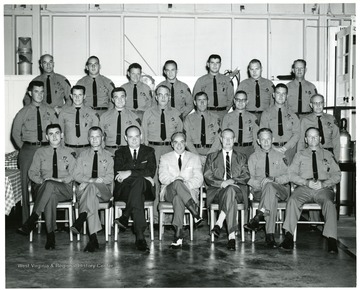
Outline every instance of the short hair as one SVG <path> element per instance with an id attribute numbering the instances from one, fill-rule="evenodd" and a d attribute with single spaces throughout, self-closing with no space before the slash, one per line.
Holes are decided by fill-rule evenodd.
<path id="1" fill-rule="evenodd" d="M 125 133 L 126 137 L 128 134 L 127 135 L 128 131 L 134 128 L 136 128 L 139 132 L 141 135 L 141 131 L 139 127 L 135 125 L 130 125 L 130 126 L 126 128 Z"/>
<path id="2" fill-rule="evenodd" d="M 73 94 L 73 91 L 76 90 L 82 90 L 84 95 L 86 91 L 86 88 L 84 86 L 80 85 L 74 85 L 71 89 L 71 94 Z"/>
<path id="3" fill-rule="evenodd" d="M 278 83 L 275 87 L 274 92 L 275 92 L 277 88 L 282 88 L 286 89 L 286 93 L 288 93 L 288 87 L 283 83 Z"/>
<path id="4" fill-rule="evenodd" d="M 318 128 L 314 127 L 309 127 L 305 132 L 305 136 L 303 137 L 307 137 L 308 132 L 311 130 L 316 130 L 318 133 L 320 137 L 320 130 Z"/>
<path id="5" fill-rule="evenodd" d="M 261 133 L 267 132 L 271 134 L 272 136 L 273 134 L 273 133 L 271 129 L 269 128 L 264 128 L 266 127 L 259 129 L 257 133 L 257 137 L 259 140 L 259 136 L 261 135 Z"/>
<path id="6" fill-rule="evenodd" d="M 168 64 L 174 64 L 177 70 L 178 67 L 177 64 L 174 60 L 167 60 L 164 65 L 163 68 L 164 71 L 166 67 Z"/>
<path id="7" fill-rule="evenodd" d="M 312 95 L 310 99 L 310 103 L 312 103 L 313 99 L 314 98 L 318 96 L 322 97 L 323 101 L 325 101 L 325 99 L 323 95 L 317 93 L 313 95 Z"/>
<path id="8" fill-rule="evenodd" d="M 174 139 L 179 135 L 183 136 L 183 137 L 186 142 L 186 134 L 184 132 L 180 131 L 173 133 L 171 137 L 171 142 L 174 142 Z"/>
<path id="9" fill-rule="evenodd" d="M 100 65 L 100 61 L 98 57 L 94 55 L 92 56 L 91 56 L 87 59 L 86 64 L 87 65 L 89 65 L 89 60 L 93 58 L 95 58 L 98 62 Z"/>
<path id="10" fill-rule="evenodd" d="M 91 126 L 93 127 L 89 128 L 88 133 L 88 137 L 89 137 L 92 131 L 100 131 L 102 136 L 104 136 L 103 130 L 98 126 Z"/>
<path id="11" fill-rule="evenodd" d="M 217 54 L 211 54 L 208 59 L 207 62 L 209 63 L 211 59 L 219 59 L 221 63 L 221 56 Z"/>
<path id="12" fill-rule="evenodd" d="M 35 86 L 40 87 L 44 87 L 44 82 L 40 81 L 32 81 L 29 83 L 28 90 L 28 91 L 32 91 L 34 87 Z"/>
<path id="13" fill-rule="evenodd" d="M 243 94 L 247 97 L 245 98 L 248 98 L 247 93 L 243 90 L 239 90 L 238 92 L 237 90 L 234 96 L 234 99 L 237 95 L 241 94 Z"/>
<path id="14" fill-rule="evenodd" d="M 248 71 L 250 69 L 250 65 L 253 64 L 257 63 L 261 66 L 259 67 L 262 68 L 262 65 L 260 60 L 256 59 L 253 59 L 249 62 L 248 67 Z"/>
<path id="15" fill-rule="evenodd" d="M 47 135 L 49 130 L 52 129 L 58 128 L 60 131 L 61 132 L 62 132 L 62 128 L 61 128 L 60 124 L 56 123 L 52 124 L 49 124 L 46 128 L 45 133 L 46 131 L 46 135 Z"/>
<path id="16" fill-rule="evenodd" d="M 304 64 L 304 66 L 305 68 L 307 64 L 305 60 L 303 59 L 297 59 L 296 61 L 295 59 L 292 65 L 293 70 L 294 69 L 296 62 L 300 62 Z"/>
<path id="17" fill-rule="evenodd" d="M 111 95 L 112 99 L 114 97 L 114 93 L 119 92 L 124 92 L 125 94 L 125 96 L 127 96 L 126 91 L 123 87 L 116 87 L 111 91 Z"/>
<path id="18" fill-rule="evenodd" d="M 130 73 L 131 69 L 135 68 L 136 69 L 140 69 L 141 72 L 142 70 L 142 68 L 140 64 L 136 63 L 132 63 L 128 68 L 127 72 Z"/>
<path id="19" fill-rule="evenodd" d="M 45 57 L 51 57 L 52 61 L 54 58 L 52 55 L 48 54 L 45 54 L 40 57 L 40 62 L 42 62 Z"/>
<path id="20" fill-rule="evenodd" d="M 221 131 L 221 137 L 223 137 L 224 132 L 226 132 L 227 131 L 232 133 L 235 138 L 235 133 L 234 132 L 231 128 L 227 128 Z"/>
<path id="21" fill-rule="evenodd" d="M 170 88 L 168 86 L 164 85 L 161 85 L 157 87 L 155 91 L 156 96 L 157 95 L 160 88 L 164 88 L 168 90 L 169 94 L 170 92 Z"/>
<path id="22" fill-rule="evenodd" d="M 208 95 L 204 92 L 202 91 L 200 91 L 196 93 L 194 97 L 195 102 L 197 99 L 197 97 L 204 95 L 205 95 L 207 100 L 209 100 L 209 99 Z"/>

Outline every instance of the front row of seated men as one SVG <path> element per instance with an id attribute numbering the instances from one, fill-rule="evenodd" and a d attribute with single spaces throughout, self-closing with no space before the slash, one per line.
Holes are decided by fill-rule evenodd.
<path id="1" fill-rule="evenodd" d="M 289 167 L 285 156 L 272 148 L 273 137 L 271 129 L 263 128 L 258 131 L 257 138 L 260 148 L 251 155 L 248 163 L 245 155 L 232 150 L 236 140 L 234 132 L 230 129 L 224 129 L 220 135 L 222 149 L 207 156 L 203 174 L 200 157 L 193 153 L 186 151 L 186 135 L 180 131 L 172 135 L 171 144 L 174 150 L 161 156 L 159 167 L 159 178 L 162 185 L 160 199 L 173 203 L 174 209 L 174 218 L 172 223 L 175 229 L 175 237 L 170 247 L 177 249 L 183 245 L 183 222 L 185 207 L 191 212 L 197 225 L 201 223 L 198 206 L 199 189 L 205 180 L 207 187 L 207 205 L 219 203 L 219 215 L 215 225 L 210 231 L 218 238 L 226 218 L 228 237 L 227 249 L 235 250 L 235 232 L 238 228 L 237 215 L 237 203 L 243 203 L 248 208 L 248 184 L 253 188 L 255 200 L 260 200 L 259 209 L 254 217 L 244 226 L 251 230 L 257 230 L 262 219 L 266 220 L 266 244 L 272 248 L 277 247 L 274 237 L 275 224 L 278 200 L 287 201 L 286 216 L 283 227 L 286 231 L 285 238 L 280 247 L 287 249 L 293 249 L 293 236 L 297 222 L 300 217 L 302 205 L 307 202 L 315 202 L 321 205 L 325 221 L 323 235 L 328 238 L 328 250 L 333 253 L 337 253 L 337 225 L 333 186 L 340 181 L 340 169 L 331 152 L 320 147 L 321 138 L 318 128 L 310 127 L 305 134 L 305 142 L 309 145 L 306 149 L 297 153 Z M 133 216 L 136 239 L 136 248 L 141 251 L 150 251 L 143 235 L 146 228 L 144 209 L 144 200 L 154 200 L 154 179 L 156 168 L 154 149 L 141 144 L 141 130 L 135 126 L 128 127 L 124 135 L 129 146 L 121 146 L 115 153 L 115 164 L 110 152 L 103 149 L 104 135 L 100 127 L 89 128 L 88 137 L 90 146 L 75 160 L 70 149 L 62 146 L 61 139 L 63 135 L 59 124 L 51 124 L 46 127 L 46 138 L 51 145 L 37 150 L 29 171 L 29 178 L 35 182 L 37 191 L 33 213 L 17 231 L 27 236 L 35 227 L 39 216 L 44 212 L 46 221 L 47 235 L 46 249 L 55 249 L 56 208 L 57 202 L 70 199 L 72 194 L 70 184 L 73 179 L 78 183 L 77 196 L 79 203 L 80 215 L 70 229 L 75 233 L 80 233 L 83 223 L 87 221 L 90 239 L 84 250 L 92 252 L 99 247 L 97 232 L 102 228 L 98 214 L 99 202 L 108 201 L 114 194 L 114 200 L 126 201 L 126 207 L 121 217 L 115 220 L 122 231 L 127 229 L 129 216 Z M 297 187 L 289 197 L 288 182 L 293 182 Z M 115 175 L 115 188 L 112 194 L 111 187 Z"/>

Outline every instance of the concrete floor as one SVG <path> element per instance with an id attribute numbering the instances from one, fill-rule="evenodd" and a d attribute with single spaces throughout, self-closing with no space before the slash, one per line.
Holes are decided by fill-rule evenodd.
<path id="1" fill-rule="evenodd" d="M 165 230 L 163 241 L 158 240 L 158 230 L 155 231 L 155 241 L 150 243 L 148 230 L 147 239 L 150 246 L 150 254 L 142 253 L 135 250 L 134 237 L 130 230 L 119 234 L 119 242 L 114 242 L 112 236 L 106 245 L 103 231 L 99 233 L 100 250 L 94 253 L 84 253 L 83 249 L 87 241 L 87 237 L 83 236 L 80 242 L 69 242 L 68 232 L 56 232 L 56 250 L 48 251 L 44 249 L 46 238 L 45 233 L 34 234 L 34 241 L 30 244 L 28 238 L 14 233 L 19 220 L 10 216 L 6 218 L 6 277 L 5 288 L 28 288 L 32 287 L 57 288 L 104 288 L 111 287 L 132 288 L 155 287 L 356 287 L 356 252 L 355 217 L 339 217 L 339 253 L 333 256 L 327 252 L 327 244 L 320 231 L 310 232 L 307 225 L 299 225 L 298 230 L 298 239 L 295 250 L 291 251 L 280 249 L 266 249 L 264 242 L 264 232 L 257 233 L 255 243 L 251 243 L 251 235 L 247 234 L 245 243 L 241 243 L 240 237 L 237 237 L 236 252 L 226 250 L 226 237 L 224 232 L 221 237 L 212 244 L 208 232 L 210 228 L 206 225 L 194 232 L 194 242 L 187 238 L 182 250 L 168 249 L 174 232 L 169 228 Z M 284 238 L 277 233 L 276 240 L 280 241 Z"/>

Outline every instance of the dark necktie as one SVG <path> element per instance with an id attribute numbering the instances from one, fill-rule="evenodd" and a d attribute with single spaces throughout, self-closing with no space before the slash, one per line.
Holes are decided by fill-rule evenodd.
<path id="1" fill-rule="evenodd" d="M 260 89 L 259 85 L 258 80 L 254 81 L 256 82 L 255 90 L 256 100 L 255 98 L 256 103 L 255 105 L 258 109 L 260 106 Z"/>
<path id="2" fill-rule="evenodd" d="M 117 126 L 116 144 L 119 145 L 120 145 L 121 141 L 121 111 L 118 111 Z"/>
<path id="3" fill-rule="evenodd" d="M 37 105 L 36 109 L 37 107 L 37 137 L 39 142 L 43 141 L 42 140 L 42 129 L 41 118 L 39 108 Z"/>
<path id="4" fill-rule="evenodd" d="M 270 169 L 269 158 L 268 154 L 270 153 L 266 152 L 265 167 L 265 176 L 268 177 L 270 176 Z"/>
<path id="5" fill-rule="evenodd" d="M 133 93 L 133 108 L 136 109 L 138 108 L 138 99 L 137 90 L 137 86 L 138 85 L 134 84 Z"/>
<path id="6" fill-rule="evenodd" d="M 53 173 L 52 177 L 54 178 L 58 178 L 58 174 L 57 159 L 57 153 L 56 148 L 52 148 L 54 149 L 53 156 Z"/>
<path id="7" fill-rule="evenodd" d="M 279 136 L 283 136 L 283 128 L 282 113 L 281 108 L 279 108 L 278 113 L 278 134 Z"/>
<path id="8" fill-rule="evenodd" d="M 135 164 L 137 157 L 137 153 L 135 148 L 133 154 L 133 160 Z"/>
<path id="9" fill-rule="evenodd" d="M 322 122 L 320 118 L 321 118 L 321 116 L 317 116 L 318 120 L 318 127 L 321 139 L 321 144 L 323 145 L 325 142 L 324 134 L 323 129 Z"/>
<path id="10" fill-rule="evenodd" d="M 94 151 L 93 165 L 92 168 L 92 178 L 98 178 L 98 151 Z"/>
<path id="11" fill-rule="evenodd" d="M 175 101 L 174 97 L 175 99 L 174 89 L 174 85 L 175 84 L 171 83 L 171 107 L 175 107 Z"/>
<path id="12" fill-rule="evenodd" d="M 226 180 L 231 179 L 231 168 L 230 159 L 229 152 L 226 152 Z"/>
<path id="13" fill-rule="evenodd" d="M 80 137 L 81 133 L 80 132 L 80 111 L 79 113 L 80 107 L 76 107 L 76 116 L 75 125 L 76 133 L 76 137 Z"/>
<path id="14" fill-rule="evenodd" d="M 51 104 L 52 100 L 51 95 L 50 77 L 50 74 L 49 76 L 48 74 L 46 83 L 47 97 L 47 103 L 50 104 Z"/>
<path id="15" fill-rule="evenodd" d="M 214 107 L 217 107 L 218 105 L 218 100 L 217 85 L 216 76 L 214 76 L 213 79 L 213 87 L 214 103 Z"/>
<path id="16" fill-rule="evenodd" d="M 298 99 L 298 113 L 302 113 L 302 86 L 301 82 L 299 82 L 299 86 Z"/>
<path id="17" fill-rule="evenodd" d="M 240 146 L 242 145 L 243 141 L 243 124 L 242 113 L 239 113 L 239 122 L 238 137 L 238 142 Z"/>
<path id="18" fill-rule="evenodd" d="M 180 172 L 181 170 L 182 164 L 181 155 L 179 155 L 178 161 L 178 165 Z"/>
<path id="19" fill-rule="evenodd" d="M 161 131 L 160 136 L 163 141 L 166 139 L 166 131 L 165 120 L 164 109 L 162 109 L 161 116 L 160 129 Z"/>
<path id="20" fill-rule="evenodd" d="M 313 150 L 312 153 L 312 162 L 313 176 L 315 181 L 319 180 L 318 179 L 318 170 L 317 165 L 316 154 L 316 150 Z"/>
<path id="21" fill-rule="evenodd" d="M 97 107 L 97 86 L 95 78 L 93 78 L 93 83 L 92 87 L 93 93 L 93 107 Z"/>
<path id="22" fill-rule="evenodd" d="M 206 138 L 205 123 L 205 119 L 203 115 L 201 115 L 202 120 L 201 121 L 201 145 L 204 146 L 205 146 L 206 142 Z"/>

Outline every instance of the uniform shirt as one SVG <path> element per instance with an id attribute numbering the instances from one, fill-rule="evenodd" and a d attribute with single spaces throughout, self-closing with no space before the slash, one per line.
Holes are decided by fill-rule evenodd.
<path id="1" fill-rule="evenodd" d="M 293 111 L 286 106 L 281 108 L 282 113 L 282 117 L 283 135 L 281 136 L 278 135 L 278 107 L 274 105 L 264 111 L 261 116 L 260 128 L 270 128 L 273 133 L 274 142 L 288 142 L 284 146 L 287 150 L 295 147 L 300 137 L 300 123 L 299 119 Z"/>
<path id="2" fill-rule="evenodd" d="M 188 85 L 176 79 L 174 83 L 173 83 L 175 99 L 175 108 L 177 108 L 181 113 L 183 117 L 184 117 L 190 113 L 194 107 L 192 95 Z M 161 84 L 166 86 L 171 90 L 172 85 L 170 84 L 172 83 L 167 80 L 166 80 L 162 82 L 157 86 L 158 88 Z"/>
<path id="3" fill-rule="evenodd" d="M 310 103 L 310 99 L 313 95 L 317 93 L 317 89 L 316 89 L 315 85 L 308 81 L 304 80 L 301 81 L 302 89 L 302 112 L 311 112 Z M 298 112 L 298 101 L 299 85 L 299 81 L 295 79 L 288 83 L 287 82 L 288 92 L 288 96 L 287 101 L 288 105 L 294 112 Z"/>
<path id="4" fill-rule="evenodd" d="M 117 130 L 117 120 L 119 115 L 118 111 L 114 108 L 107 111 L 100 116 L 100 121 L 99 125 L 103 130 L 106 135 L 106 146 L 116 146 Z M 126 128 L 132 125 L 137 125 L 140 129 L 141 122 L 138 116 L 134 113 L 128 109 L 124 108 L 121 112 L 121 145 L 128 145 L 124 138 Z"/>
<path id="5" fill-rule="evenodd" d="M 28 173 L 30 179 L 34 182 L 38 184 L 43 184 L 44 180 L 53 176 L 53 160 L 54 148 L 50 146 L 45 146 L 47 147 L 42 147 L 36 150 Z M 75 153 L 69 148 L 61 146 L 59 146 L 56 151 L 57 155 L 57 160 L 58 178 L 61 179 L 65 183 L 70 183 L 73 179 L 73 173 L 75 166 L 76 161 L 74 157 Z"/>
<path id="6" fill-rule="evenodd" d="M 151 88 L 147 85 L 141 81 L 136 84 L 137 92 L 138 108 L 135 110 L 143 111 L 144 111 L 152 106 L 152 101 Z M 129 109 L 134 110 L 133 105 L 133 95 L 134 83 L 130 81 L 129 82 L 122 85 L 121 87 L 125 89 L 126 93 L 126 107 Z"/>
<path id="7" fill-rule="evenodd" d="M 102 75 L 99 75 L 95 78 L 97 87 L 97 107 L 101 108 L 102 107 L 112 107 L 111 98 L 111 93 L 115 86 L 111 80 L 106 77 Z M 86 93 L 86 98 L 84 99 L 84 103 L 86 106 L 93 107 L 93 89 L 92 91 L 93 83 L 93 77 L 86 75 L 77 82 L 76 85 L 80 85 L 84 86 L 86 90 L 85 95 Z"/>
<path id="8" fill-rule="evenodd" d="M 255 147 L 257 136 L 257 132 L 259 128 L 257 118 L 254 114 L 247 111 L 242 112 L 243 126 L 243 133 L 242 137 L 243 143 L 253 142 L 253 146 Z M 239 127 L 239 111 L 235 110 L 231 112 L 226 114 L 225 115 L 222 122 L 222 130 L 229 128 L 234 131 L 236 140 L 235 143 L 238 143 Z"/>
<path id="9" fill-rule="evenodd" d="M 237 91 L 242 90 L 246 92 L 248 101 L 247 110 L 252 111 L 263 111 L 269 107 L 271 103 L 272 95 L 274 91 L 274 84 L 270 80 L 260 77 L 258 80 L 260 91 L 260 106 L 258 109 L 256 106 L 256 92 L 255 88 L 256 84 L 255 79 L 251 78 L 246 79 L 240 82 L 239 87 L 238 85 Z"/>
<path id="10" fill-rule="evenodd" d="M 49 105 L 52 107 L 62 107 L 65 103 L 71 105 L 72 102 L 70 98 L 71 83 L 67 80 L 65 76 L 55 73 L 44 73 L 31 80 L 34 81 L 42 81 L 44 84 L 44 101 L 46 104 L 47 94 L 47 78 L 50 74 L 50 78 L 51 97 L 52 101 Z M 24 98 L 24 104 L 27 105 L 31 103 L 31 98 L 27 93 Z"/>
<path id="11" fill-rule="evenodd" d="M 78 183 L 88 182 L 92 175 L 93 162 L 94 156 L 94 151 L 92 148 L 88 148 L 80 153 L 80 154 L 76 161 L 76 164 L 73 175 L 75 181 L 80 182 Z M 98 177 L 103 178 L 103 183 L 108 185 L 112 183 L 114 178 L 114 161 L 111 153 L 105 149 L 99 148 L 98 153 Z"/>
<path id="12" fill-rule="evenodd" d="M 143 117 L 142 124 L 143 129 L 144 133 L 144 144 L 148 146 L 148 141 L 159 142 L 167 142 L 171 140 L 171 135 L 176 132 L 183 130 L 183 124 L 180 118 L 180 112 L 175 108 L 167 107 L 164 112 L 165 117 L 166 139 L 162 140 L 160 136 L 161 130 L 160 131 L 161 115 L 161 109 L 157 105 L 146 110 Z"/>
<path id="13" fill-rule="evenodd" d="M 318 175 L 318 179 L 323 182 L 324 187 L 331 187 L 340 182 L 341 177 L 341 173 L 340 169 L 331 152 L 322 148 L 318 147 L 316 151 L 316 155 Z M 298 185 L 307 185 L 307 180 L 313 179 L 312 156 L 312 152 L 311 148 L 306 148 L 296 154 L 289 168 L 290 180 Z"/>
<path id="14" fill-rule="evenodd" d="M 218 99 L 218 107 L 225 107 L 230 108 L 233 100 L 234 95 L 234 91 L 233 84 L 230 77 L 226 76 L 222 74 L 218 73 L 216 76 L 217 89 Z M 193 93 L 193 97 L 197 93 L 201 91 L 207 94 L 209 99 L 208 104 L 209 107 L 214 107 L 213 82 L 214 75 L 209 73 L 200 77 L 196 82 L 194 86 Z"/>
<path id="15" fill-rule="evenodd" d="M 340 153 L 340 135 L 338 126 L 335 117 L 329 114 L 323 113 L 320 119 L 322 123 L 323 130 L 325 142 L 322 146 L 324 148 L 333 148 L 335 158 L 338 160 Z M 300 138 L 298 144 L 297 151 L 304 149 L 306 144 L 304 139 L 305 135 L 305 131 L 310 127 L 318 128 L 318 117 L 313 113 L 308 115 L 303 116 L 300 125 Z"/>
<path id="16" fill-rule="evenodd" d="M 261 190 L 261 181 L 266 177 L 265 173 L 266 155 L 266 150 L 260 149 L 251 154 L 248 161 L 248 165 L 250 174 L 250 179 L 248 183 L 255 191 Z M 287 161 L 284 154 L 277 151 L 271 148 L 268 155 L 269 159 L 269 167 L 270 177 L 276 178 L 276 182 L 280 184 L 285 184 L 289 182 L 288 170 L 288 166 Z"/>
<path id="17" fill-rule="evenodd" d="M 37 129 L 37 111 L 36 107 L 32 102 L 21 109 L 16 115 L 13 124 L 12 132 L 12 136 L 17 146 L 20 148 L 22 147 L 24 141 L 33 142 L 38 142 Z M 55 114 L 55 110 L 45 103 L 40 103 L 39 107 L 42 129 L 42 142 L 46 142 L 45 132 L 46 128 L 49 124 L 57 123 L 57 118 Z"/>
<path id="18" fill-rule="evenodd" d="M 64 134 L 64 138 L 65 144 L 74 145 L 84 145 L 88 144 L 88 130 L 93 126 L 98 126 L 99 122 L 99 117 L 97 113 L 92 109 L 83 105 L 79 110 L 80 126 L 80 137 L 76 137 L 76 131 L 75 126 L 76 122 L 76 111 L 75 106 L 67 106 L 63 108 L 59 115 L 59 123 L 61 127 Z"/>
<path id="19" fill-rule="evenodd" d="M 194 153 L 198 153 L 197 149 L 194 146 L 194 144 L 198 145 L 201 144 L 201 129 L 202 115 L 204 115 L 205 123 L 205 131 L 206 143 L 207 145 L 214 144 L 218 138 L 218 134 L 220 131 L 220 120 L 218 115 L 209 111 L 202 113 L 196 111 L 186 116 L 184 123 L 184 130 L 186 134 L 187 140 L 187 144 L 188 150 Z"/>

